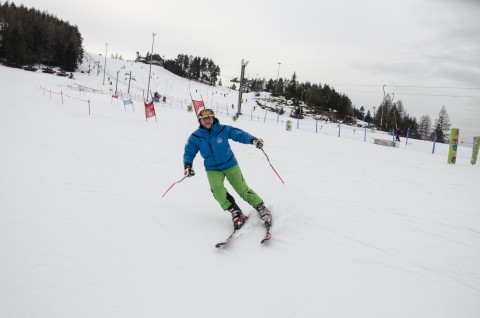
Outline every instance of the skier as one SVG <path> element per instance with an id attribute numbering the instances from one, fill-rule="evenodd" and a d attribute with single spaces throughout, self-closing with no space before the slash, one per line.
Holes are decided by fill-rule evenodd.
<path id="1" fill-rule="evenodd" d="M 223 209 L 231 213 L 234 227 L 234 230 L 240 229 L 246 221 L 246 217 L 236 203 L 232 195 L 230 195 L 224 185 L 225 177 L 234 189 L 240 196 L 244 200 L 257 210 L 267 229 L 269 229 L 272 223 L 271 211 L 265 205 L 262 199 L 247 185 L 240 168 L 228 141 L 230 139 L 237 142 L 247 144 L 253 144 L 260 150 L 263 146 L 263 141 L 238 128 L 227 125 L 222 125 L 214 115 L 213 109 L 203 105 L 197 112 L 197 117 L 200 124 L 199 128 L 190 135 L 184 149 L 184 175 L 188 177 L 194 176 L 195 172 L 192 166 L 193 160 L 199 151 L 203 159 L 211 191 L 214 197 Z"/>
<path id="2" fill-rule="evenodd" d="M 396 141 L 400 142 L 401 141 L 399 135 L 400 137 L 400 135 L 402 132 L 400 128 L 399 127 L 396 131 Z"/>

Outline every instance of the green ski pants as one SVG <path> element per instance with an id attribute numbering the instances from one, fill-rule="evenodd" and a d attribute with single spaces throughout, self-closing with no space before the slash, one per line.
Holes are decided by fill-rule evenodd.
<path id="1" fill-rule="evenodd" d="M 233 188 L 240 196 L 244 200 L 249 203 L 253 207 L 255 208 L 263 201 L 253 190 L 249 188 L 244 179 L 239 166 L 237 165 L 224 171 L 207 171 L 207 175 L 211 191 L 214 197 L 223 209 L 225 210 L 229 208 L 233 202 L 228 198 L 229 195 L 224 185 L 225 177 Z"/>

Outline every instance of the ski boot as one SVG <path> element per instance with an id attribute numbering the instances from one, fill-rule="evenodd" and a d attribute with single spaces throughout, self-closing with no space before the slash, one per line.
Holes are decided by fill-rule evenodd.
<path id="1" fill-rule="evenodd" d="M 272 224 L 272 218 L 271 211 L 266 207 L 265 206 L 263 202 L 256 207 L 256 209 L 262 221 L 263 221 L 267 229 L 271 229 L 270 228 Z"/>
<path id="2" fill-rule="evenodd" d="M 232 219 L 234 227 L 234 230 L 237 230 L 241 228 L 244 224 L 246 220 L 246 218 L 245 216 L 240 209 L 236 204 L 237 203 L 233 203 L 229 209 L 227 209 L 232 215 Z"/>

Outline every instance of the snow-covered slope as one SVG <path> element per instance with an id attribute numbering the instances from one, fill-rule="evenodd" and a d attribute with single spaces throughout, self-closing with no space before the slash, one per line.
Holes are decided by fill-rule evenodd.
<path id="1" fill-rule="evenodd" d="M 325 134 L 302 128 L 287 132 L 282 117 L 277 125 L 276 114 L 254 113 L 247 101 L 243 115 L 236 123 L 231 120 L 231 104 L 236 104 L 237 95 L 233 91 L 186 81 L 158 67 L 152 67 L 152 90 L 167 96 L 166 103 L 156 104 L 157 120 L 146 118 L 140 98 L 148 80 L 148 66 L 108 59 L 105 86 L 102 73 L 75 73 L 76 80 L 40 73 L 0 67 L 0 289 L 0 316 L 12 318 L 27 317 L 313 317 L 480 317 L 480 223 L 478 187 L 480 180 L 480 167 L 469 165 L 470 150 L 460 148 L 457 165 L 448 165 L 442 144 L 432 156 L 431 144 L 414 141 L 406 147 L 388 148 L 372 144 L 371 137 L 337 138 L 338 127 L 321 126 Z M 186 139 L 197 125 L 194 115 L 185 110 L 191 94 L 214 106 L 222 123 L 235 125 L 265 140 L 266 153 L 286 184 L 280 182 L 262 152 L 253 146 L 231 143 L 248 184 L 274 209 L 274 235 L 267 245 L 258 244 L 264 230 L 255 216 L 231 245 L 223 250 L 213 246 L 233 229 L 229 215 L 220 209 L 210 192 L 200 156 L 193 162 L 197 175 L 178 184 L 162 199 L 162 195 L 171 184 L 183 177 L 182 155 Z M 120 74 L 118 88 L 125 94 L 128 83 L 123 74 L 131 70 L 136 79 L 131 89 L 135 110 L 124 108 L 121 100 L 112 99 L 109 90 L 116 87 L 115 75 Z M 101 89 L 105 94 L 83 92 L 69 89 L 74 84 Z M 235 194 L 241 208 L 247 211 L 252 209 Z"/>

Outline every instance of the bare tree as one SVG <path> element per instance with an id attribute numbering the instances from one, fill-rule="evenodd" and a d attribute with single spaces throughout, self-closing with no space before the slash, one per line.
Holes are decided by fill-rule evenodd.
<path id="1" fill-rule="evenodd" d="M 429 115 L 423 115 L 425 116 L 421 116 L 418 127 L 418 131 L 421 139 L 423 140 L 427 140 L 430 138 L 431 134 L 431 129 L 432 123 L 431 119 Z"/>

